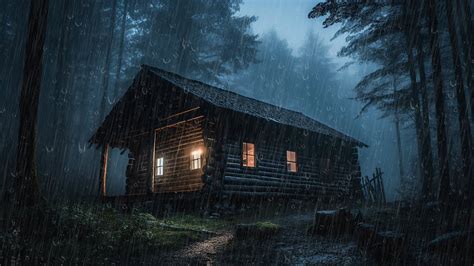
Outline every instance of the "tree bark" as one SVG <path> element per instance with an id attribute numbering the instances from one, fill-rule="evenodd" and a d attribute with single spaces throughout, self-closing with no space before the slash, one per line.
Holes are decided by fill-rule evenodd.
<path id="1" fill-rule="evenodd" d="M 33 206 L 39 203 L 41 199 L 36 168 L 36 138 L 37 128 L 38 106 L 40 92 L 42 73 L 42 62 L 43 50 L 46 32 L 48 9 L 48 0 L 36 0 L 31 2 L 30 7 L 24 65 L 20 101 L 20 120 L 16 167 L 15 192 L 15 205 L 18 207 L 24 207 Z"/>
<path id="2" fill-rule="evenodd" d="M 417 27 L 414 16 L 410 13 L 414 6 L 412 1 L 408 1 L 404 6 L 405 18 L 406 22 L 404 32 L 406 41 L 407 57 L 407 61 L 409 69 L 409 74 L 411 85 L 411 99 L 414 110 L 415 121 L 415 125 L 417 141 L 418 157 L 420 161 L 420 172 L 422 179 L 423 187 L 425 187 L 426 181 L 430 179 L 428 172 L 424 151 L 425 134 L 423 124 L 420 106 L 420 93 L 417 85 L 415 63 L 413 52 L 413 48 L 415 40 L 413 29 L 413 27 Z M 424 193 L 427 191 L 424 188 L 422 197 L 426 199 L 428 195 Z"/>
<path id="3" fill-rule="evenodd" d="M 120 37 L 120 41 L 118 55 L 116 73 L 115 78 L 116 76 L 115 86 L 114 91 L 117 92 L 117 89 L 120 84 L 121 78 L 121 73 L 123 57 L 124 45 L 125 39 L 126 23 L 128 7 L 128 0 L 124 0 L 124 5 L 122 13 L 121 30 Z M 117 96 L 117 94 L 114 95 Z"/>
<path id="4" fill-rule="evenodd" d="M 448 159 L 447 140 L 445 118 L 445 110 L 441 61 L 438 31 L 438 23 L 436 7 L 436 0 L 429 0 L 427 4 L 427 10 L 430 27 L 430 40 L 431 62 L 433 70 L 433 80 L 435 92 L 435 105 L 437 128 L 437 142 L 440 185 L 439 192 L 439 199 L 445 201 L 449 199 L 450 186 L 449 163 Z"/>
<path id="5" fill-rule="evenodd" d="M 456 29 L 454 20 L 453 7 L 454 3 L 452 1 L 446 0 L 446 8 L 448 25 L 454 69 L 455 79 L 455 86 L 458 111 L 458 117 L 461 137 L 461 154 L 463 169 L 463 176 L 465 180 L 471 180 L 471 133 L 469 117 L 464 88 L 464 82 L 460 57 L 458 47 Z M 466 193 L 469 193 L 468 188 Z"/>
<path id="6" fill-rule="evenodd" d="M 464 45 L 465 60 L 466 68 L 466 81 L 467 89 L 470 94 L 471 110 L 471 122 L 474 123 L 474 80 L 472 70 L 474 67 L 474 32 L 472 19 L 471 12 L 471 7 L 468 0 L 463 0 L 462 5 L 458 2 L 461 0 L 457 0 L 458 4 L 458 11 L 464 10 L 463 22 L 460 22 L 461 25 L 465 24 L 464 31 L 460 31 L 465 37 L 463 41 Z"/>
<path id="7" fill-rule="evenodd" d="M 100 121 L 105 117 L 106 106 L 107 104 L 107 99 L 109 96 L 109 90 L 110 72 L 111 58 L 111 54 L 112 46 L 114 38 L 115 26 L 116 6 L 117 0 L 112 0 L 112 7 L 110 25 L 110 38 L 107 44 L 106 51 L 105 60 L 105 64 L 104 68 L 105 68 L 102 85 L 103 91 L 99 113 Z"/>
<path id="8" fill-rule="evenodd" d="M 422 118 L 423 135 L 422 140 L 422 150 L 423 158 L 422 162 L 424 171 L 426 171 L 423 182 L 422 193 L 424 195 L 430 200 L 433 199 L 433 177 L 434 173 L 433 168 L 433 157 L 431 143 L 431 134 L 429 116 L 429 102 L 426 84 L 425 63 L 423 47 L 423 39 L 422 35 L 420 31 L 420 27 L 418 27 L 417 37 L 418 35 L 417 44 L 417 58 L 419 71 L 421 98 L 422 112 L 421 110 Z"/>
<path id="9" fill-rule="evenodd" d="M 400 190 L 401 189 L 404 183 L 404 171 L 403 160 L 401 144 L 400 123 L 400 119 L 399 114 L 398 107 L 397 105 L 395 112 L 395 123 L 396 135 L 397 147 L 399 163 L 400 186 Z M 396 92 L 396 81 L 394 77 L 393 84 L 393 89 L 394 95 Z"/>

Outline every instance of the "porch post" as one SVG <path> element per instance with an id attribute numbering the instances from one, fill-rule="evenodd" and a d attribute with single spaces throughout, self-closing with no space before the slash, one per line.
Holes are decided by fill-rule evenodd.
<path id="1" fill-rule="evenodd" d="M 150 193 L 154 193 L 154 187 L 155 167 L 155 159 L 156 161 L 155 155 L 156 137 L 156 133 L 154 129 L 153 132 L 151 149 L 151 153 L 149 157 L 151 161 L 151 163 L 149 164 L 151 167 L 148 180 L 147 179 L 148 191 Z"/>
<path id="2" fill-rule="evenodd" d="M 100 166 L 99 185 L 99 189 L 100 197 L 102 198 L 106 196 L 106 179 L 107 171 L 108 153 L 109 145 L 104 143 L 101 154 Z"/>

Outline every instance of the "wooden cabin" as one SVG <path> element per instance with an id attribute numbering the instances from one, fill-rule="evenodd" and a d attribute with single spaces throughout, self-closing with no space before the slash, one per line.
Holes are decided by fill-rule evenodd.
<path id="1" fill-rule="evenodd" d="M 270 198 L 282 197 L 286 198 L 313 199 L 321 198 L 339 200 L 361 198 L 360 181 L 361 175 L 357 149 L 366 145 L 361 142 L 300 113 L 276 106 L 149 66 L 143 66 L 129 89 L 115 105 L 95 134 L 91 137 L 90 142 L 102 148 L 100 179 L 100 192 L 102 197 L 106 197 L 107 158 L 110 147 L 127 150 L 129 159 L 126 174 L 126 196 L 142 195 L 167 197 L 174 195 L 189 195 L 209 199 L 240 199 L 257 197 Z"/>

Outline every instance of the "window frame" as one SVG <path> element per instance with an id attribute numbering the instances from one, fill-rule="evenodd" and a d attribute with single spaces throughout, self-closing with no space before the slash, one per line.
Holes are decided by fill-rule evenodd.
<path id="1" fill-rule="evenodd" d="M 298 171 L 298 161 L 297 152 L 293 150 L 287 150 L 286 153 L 286 160 L 287 172 L 292 173 L 297 173 Z M 290 160 L 291 154 L 293 154 L 294 158 L 294 160 Z M 294 165 L 294 171 L 290 169 L 292 169 L 291 165 Z"/>
<path id="2" fill-rule="evenodd" d="M 256 147 L 255 143 L 249 142 L 244 142 L 246 141 L 242 142 L 242 147 L 241 152 L 242 150 L 241 157 L 241 163 L 242 167 L 244 167 L 248 169 L 253 169 L 257 167 L 256 152 Z M 249 144 L 253 146 L 253 154 L 249 153 Z M 249 165 L 249 158 L 252 157 L 253 159 L 253 165 Z"/>
<path id="3" fill-rule="evenodd" d="M 155 159 L 155 177 L 163 176 L 164 174 L 164 157 L 162 156 Z M 161 165 L 160 163 L 161 161 Z"/>
<path id="4" fill-rule="evenodd" d="M 202 152 L 198 151 L 192 151 L 190 155 L 190 170 L 193 171 L 198 170 L 202 168 Z M 197 154 L 197 158 L 196 156 Z"/>

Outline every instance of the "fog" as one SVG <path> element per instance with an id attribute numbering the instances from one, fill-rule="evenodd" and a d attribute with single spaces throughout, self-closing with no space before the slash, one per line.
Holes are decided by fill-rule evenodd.
<path id="1" fill-rule="evenodd" d="M 64 4 L 60 1 L 53 1 L 50 10 L 50 25 L 47 31 L 44 74 L 40 98 L 37 148 L 40 174 L 43 186 L 54 191 L 54 195 L 94 194 L 96 190 L 99 159 L 99 151 L 88 147 L 88 140 L 108 112 L 130 85 L 141 64 L 147 64 L 179 72 L 190 78 L 194 78 L 274 104 L 305 113 L 313 118 L 366 143 L 369 147 L 360 149 L 360 159 L 363 176 L 371 176 L 377 166 L 384 172 L 384 183 L 388 198 L 392 200 L 398 198 L 399 178 L 398 161 L 393 121 L 389 118 L 379 119 L 383 114 L 373 108 L 361 114 L 362 104 L 355 99 L 354 87 L 363 75 L 374 69 L 374 65 L 356 64 L 342 70 L 337 69 L 354 59 L 337 56 L 338 51 L 346 44 L 345 35 L 331 40 L 338 27 L 322 28 L 323 18 L 308 19 L 308 13 L 314 5 L 315 1 L 245 1 L 238 7 L 235 16 L 256 18 L 238 21 L 236 25 L 251 34 L 255 34 L 255 41 L 250 36 L 246 48 L 256 50 L 256 58 L 245 59 L 240 67 L 214 63 L 205 69 L 202 64 L 179 66 L 180 51 L 172 51 L 178 42 L 167 35 L 159 35 L 166 31 L 167 19 L 171 26 L 180 29 L 182 21 L 163 15 L 154 16 L 155 9 L 160 12 L 156 3 L 147 6 L 140 2 L 129 0 L 125 24 L 119 10 L 126 8 L 122 1 L 115 7 L 117 11 L 114 36 L 108 28 L 113 7 L 109 4 L 95 5 L 91 2 Z M 3 191 L 13 174 L 17 128 L 19 87 L 21 74 L 27 10 L 25 3 L 9 2 L 5 7 L 3 14 L 8 14 L 2 51 L 7 63 L 2 66 L 2 96 L 0 100 L 1 132 Z M 114 167 L 110 169 L 108 188 L 111 194 L 122 194 L 124 190 L 127 153 L 113 149 L 109 164 Z M 417 168 L 414 153 L 414 129 L 408 125 L 402 131 L 405 172 L 414 175 Z M 215 40 L 210 38 L 197 50 L 204 55 Z M 273 60 L 279 60 L 280 68 L 272 69 Z M 105 86 L 108 91 L 103 101 L 101 94 Z M 304 44 L 309 37 L 314 38 L 307 43 L 305 55 Z M 65 31 L 60 21 L 67 21 Z M 315 64 L 315 68 L 308 69 L 309 64 Z"/>

